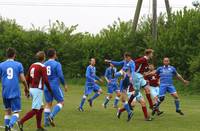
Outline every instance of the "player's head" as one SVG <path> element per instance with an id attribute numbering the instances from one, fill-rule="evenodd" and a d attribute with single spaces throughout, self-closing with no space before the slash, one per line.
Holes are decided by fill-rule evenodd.
<path id="1" fill-rule="evenodd" d="M 90 63 L 93 67 L 96 63 L 96 59 L 95 58 L 91 58 L 90 61 Z"/>
<path id="2" fill-rule="evenodd" d="M 16 56 L 16 50 L 13 48 L 8 48 L 6 52 L 6 55 L 8 59 L 14 59 Z"/>
<path id="3" fill-rule="evenodd" d="M 153 56 L 153 54 L 154 50 L 152 49 L 146 49 L 145 52 L 145 56 L 146 56 L 151 59 Z"/>
<path id="4" fill-rule="evenodd" d="M 47 57 L 50 59 L 56 59 L 57 58 L 57 54 L 55 49 L 52 48 L 48 50 L 47 53 Z"/>
<path id="5" fill-rule="evenodd" d="M 152 64 L 149 65 L 149 70 L 152 71 L 155 69 L 154 65 Z"/>
<path id="6" fill-rule="evenodd" d="M 126 61 L 130 61 L 132 58 L 131 57 L 131 53 L 127 52 L 124 53 L 124 58 Z"/>
<path id="7" fill-rule="evenodd" d="M 43 63 L 45 61 L 46 57 L 46 56 L 44 51 L 40 51 L 36 53 L 36 57 L 38 61 Z"/>
<path id="8" fill-rule="evenodd" d="M 164 57 L 163 62 L 164 65 L 167 66 L 170 64 L 170 59 L 168 57 Z"/>
<path id="9" fill-rule="evenodd" d="M 110 67 L 114 67 L 115 66 L 111 63 L 110 62 Z"/>

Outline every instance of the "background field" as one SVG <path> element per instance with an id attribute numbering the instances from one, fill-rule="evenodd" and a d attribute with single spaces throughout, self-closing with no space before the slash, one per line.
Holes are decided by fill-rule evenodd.
<path id="1" fill-rule="evenodd" d="M 65 106 L 60 114 L 55 118 L 56 124 L 56 128 L 46 128 L 50 131 L 104 131 L 102 130 L 111 131 L 131 131 L 135 130 L 140 131 L 158 131 L 156 130 L 163 131 L 199 131 L 200 129 L 199 125 L 200 119 L 200 96 L 194 95 L 190 95 L 180 94 L 182 109 L 186 116 L 181 116 L 175 113 L 175 109 L 174 104 L 172 98 L 168 96 L 166 100 L 163 104 L 161 108 L 165 112 L 163 116 L 155 118 L 153 122 L 148 122 L 144 121 L 142 112 L 140 107 L 141 106 L 137 104 L 134 117 L 129 123 L 126 122 L 127 116 L 125 112 L 120 120 L 116 118 L 116 109 L 112 108 L 112 100 L 109 106 L 106 110 L 101 106 L 104 99 L 105 94 L 105 87 L 103 87 L 104 91 L 104 94 L 95 101 L 93 108 L 90 108 L 86 102 L 85 108 L 85 112 L 78 112 L 77 109 L 82 95 L 83 89 L 83 85 L 78 84 L 78 80 L 76 84 L 69 84 L 69 92 L 65 96 Z M 22 110 L 21 116 L 31 108 L 31 100 L 27 100 L 24 96 L 22 99 L 22 106 L 23 112 Z M 34 118 L 30 121 L 24 124 L 24 131 L 32 131 L 36 130 L 36 124 Z M 0 111 L 1 112 L 0 117 L 0 125 L 3 125 L 3 106 Z M 2 100 L 1 104 L 2 106 Z"/>

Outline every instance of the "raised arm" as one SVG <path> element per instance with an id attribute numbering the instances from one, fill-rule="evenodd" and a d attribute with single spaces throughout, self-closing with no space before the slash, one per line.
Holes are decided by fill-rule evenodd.
<path id="1" fill-rule="evenodd" d="M 121 62 L 108 60 L 106 58 L 105 62 L 113 64 L 115 66 L 123 66 L 124 65 L 124 61 L 119 61 Z"/>

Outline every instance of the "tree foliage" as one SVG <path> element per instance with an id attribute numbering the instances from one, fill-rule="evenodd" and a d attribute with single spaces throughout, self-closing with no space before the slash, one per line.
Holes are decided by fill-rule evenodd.
<path id="1" fill-rule="evenodd" d="M 13 20 L 5 19 L 1 17 L 0 20 L 0 59 L 2 62 L 5 58 L 5 48 L 12 47 L 16 48 L 18 52 L 17 59 L 23 63 L 26 70 L 31 63 L 35 62 L 34 56 L 37 51 L 42 50 L 46 50 L 49 48 L 56 48 L 59 57 L 58 60 L 62 63 L 65 74 L 68 77 L 83 77 L 85 72 L 85 68 L 87 65 L 90 58 L 94 56 L 97 60 L 97 70 L 99 75 L 103 75 L 105 68 L 104 58 L 105 59 L 121 60 L 123 53 L 127 51 L 133 53 L 133 59 L 143 55 L 143 51 L 147 48 L 153 48 L 155 51 L 155 56 L 152 62 L 157 66 L 161 65 L 162 59 L 165 55 L 171 58 L 172 65 L 176 66 L 181 73 L 187 78 L 193 81 L 198 85 L 200 84 L 199 76 L 200 64 L 200 55 L 199 51 L 200 47 L 200 8 L 190 9 L 184 8 L 183 10 L 175 12 L 172 15 L 170 21 L 167 21 L 167 14 L 160 14 L 158 21 L 158 41 L 154 42 L 151 36 L 152 29 L 151 28 L 152 23 L 150 18 L 143 18 L 140 22 L 137 32 L 132 32 L 132 21 L 122 21 L 119 19 L 112 24 L 103 29 L 96 35 L 86 32 L 84 33 L 76 31 L 77 25 L 68 27 L 62 22 L 56 21 L 55 23 L 51 23 L 48 28 L 35 28 L 34 26 L 29 30 L 24 29 Z"/>

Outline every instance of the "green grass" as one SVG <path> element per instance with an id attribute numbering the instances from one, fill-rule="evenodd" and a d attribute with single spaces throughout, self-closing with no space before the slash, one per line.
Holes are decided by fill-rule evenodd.
<path id="1" fill-rule="evenodd" d="M 127 117 L 127 113 L 124 113 L 120 119 L 116 119 L 116 109 L 112 108 L 113 99 L 110 103 L 109 107 L 105 110 L 101 105 L 104 99 L 105 93 L 98 98 L 95 102 L 93 108 L 89 108 L 88 103 L 86 103 L 84 108 L 86 112 L 78 112 L 77 110 L 83 91 L 83 85 L 74 84 L 69 86 L 69 90 L 65 97 L 65 105 L 62 111 L 58 115 L 55 119 L 56 124 L 56 128 L 46 128 L 50 131 L 105 131 L 103 130 L 110 131 L 135 131 L 133 130 L 142 131 L 190 131 L 188 130 L 195 131 L 200 131 L 200 96 L 194 95 L 191 96 L 180 94 L 181 102 L 181 106 L 186 116 L 181 116 L 175 113 L 175 109 L 174 104 L 172 98 L 168 96 L 163 104 L 162 103 L 161 109 L 165 112 L 163 116 L 155 118 L 153 122 L 148 122 L 144 121 L 144 120 L 140 105 L 138 103 L 135 109 L 135 114 L 133 119 L 128 123 L 126 121 Z M 20 115 L 21 117 L 25 113 L 30 110 L 31 106 L 31 100 L 24 97 L 22 97 L 22 111 Z M 26 123 L 25 122 L 24 129 L 26 131 L 32 131 L 36 130 L 35 118 L 34 118 Z M 0 120 L 0 125 L 3 125 L 3 105 L 1 109 Z M 2 106 L 2 100 L 1 103 Z"/>

